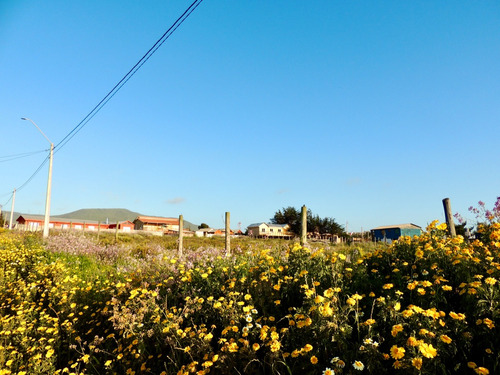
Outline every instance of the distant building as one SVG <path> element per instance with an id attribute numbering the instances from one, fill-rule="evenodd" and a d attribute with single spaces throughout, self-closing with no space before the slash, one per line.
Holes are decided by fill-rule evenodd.
<path id="1" fill-rule="evenodd" d="M 215 235 L 215 229 L 211 228 L 202 228 L 195 231 L 195 236 L 198 237 L 211 237 Z"/>
<path id="2" fill-rule="evenodd" d="M 258 237 L 289 237 L 293 235 L 288 232 L 289 226 L 288 224 L 273 224 L 267 223 L 261 222 L 263 223 L 258 223 L 252 224 L 247 227 L 248 235 Z"/>
<path id="3" fill-rule="evenodd" d="M 102 223 L 97 222 L 99 221 L 73 219 L 57 217 L 53 216 L 49 218 L 49 229 L 72 229 L 89 230 L 108 229 L 109 225 Z M 16 228 L 23 230 L 35 231 L 43 228 L 45 216 L 43 215 L 20 215 L 17 219 L 17 224 Z"/>
<path id="4" fill-rule="evenodd" d="M 134 221 L 134 230 L 141 230 L 149 232 L 164 233 L 168 233 L 179 232 L 179 218 L 152 217 L 154 216 L 138 216 Z"/>
<path id="5" fill-rule="evenodd" d="M 371 230 L 372 241 L 381 241 L 389 243 L 396 240 L 402 236 L 410 236 L 419 235 L 423 232 L 421 227 L 411 223 L 406 224 L 392 225 L 386 226 L 382 226 L 372 229 Z"/>
<path id="6" fill-rule="evenodd" d="M 133 222 L 129 221 L 120 221 L 122 222 L 118 222 L 118 229 L 122 231 L 129 232 L 130 232 L 133 230 L 134 230 L 135 225 Z M 109 230 L 110 229 L 115 229 L 116 231 L 117 223 L 112 223 L 108 225 Z"/>

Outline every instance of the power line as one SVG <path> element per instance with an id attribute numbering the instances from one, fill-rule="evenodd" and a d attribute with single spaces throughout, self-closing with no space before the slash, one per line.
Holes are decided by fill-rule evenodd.
<path id="1" fill-rule="evenodd" d="M 35 171 L 20 187 L 16 188 L 16 191 L 20 191 L 21 190 L 35 177 L 47 162 L 49 160 L 49 156 L 47 156 Z"/>
<path id="2" fill-rule="evenodd" d="M 38 167 L 32 174 L 20 187 L 16 188 L 16 191 L 20 191 L 21 190 L 36 176 L 47 162 L 49 160 L 49 156 L 46 156 L 43 161 Z M 9 193 L 5 193 L 0 196 L 2 196 L 9 195 L 7 194 L 12 194 L 10 191 Z M 5 205 L 12 199 L 12 195 L 11 197 L 8 201 L 3 205 Z"/>
<path id="3" fill-rule="evenodd" d="M 2 156 L 0 156 L 0 163 L 2 162 L 6 162 L 19 159 L 25 157 L 31 156 L 37 154 L 50 151 L 51 150 L 47 149 L 45 150 L 44 150 L 29 152 L 17 154 Z"/>
<path id="4" fill-rule="evenodd" d="M 108 93 L 63 139 L 54 146 L 54 153 L 58 152 L 63 147 L 94 117 L 129 80 L 149 59 L 190 15 L 201 3 L 204 0 L 195 0 L 156 42 L 146 53 L 127 73 Z M 48 155 L 35 171 L 16 191 L 22 190 L 39 172 L 49 159 Z M 6 204 L 13 198 L 12 197 L 4 204 Z M 14 155 L 18 158 L 24 156 Z M 14 159 L 3 160 L 5 161 L 14 160 Z M 40 151 L 43 152 L 48 150 Z"/>
<path id="5" fill-rule="evenodd" d="M 128 81 L 149 59 L 191 14 L 201 3 L 204 0 L 195 0 L 184 12 L 156 42 L 146 53 L 108 93 L 62 140 L 54 146 L 55 153 L 62 148 L 96 115 Z"/>

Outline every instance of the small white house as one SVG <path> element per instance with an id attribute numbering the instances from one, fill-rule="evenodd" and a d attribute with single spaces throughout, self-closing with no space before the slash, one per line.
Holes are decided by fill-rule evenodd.
<path id="1" fill-rule="evenodd" d="M 198 237 L 211 237 L 215 235 L 215 229 L 211 228 L 202 228 L 195 231 L 195 236 Z"/>
<path id="2" fill-rule="evenodd" d="M 248 235 L 254 236 L 259 237 L 257 236 L 274 237 L 288 237 L 292 235 L 288 232 L 289 226 L 288 224 L 273 224 L 267 223 L 261 222 L 263 223 L 258 223 L 252 224 L 247 227 Z"/>

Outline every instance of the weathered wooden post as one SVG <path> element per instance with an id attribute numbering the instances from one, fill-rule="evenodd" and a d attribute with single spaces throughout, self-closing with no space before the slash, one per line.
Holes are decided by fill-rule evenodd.
<path id="1" fill-rule="evenodd" d="M 307 242 L 307 209 L 305 205 L 303 205 L 301 211 L 301 232 L 300 243 L 303 247 Z"/>
<path id="2" fill-rule="evenodd" d="M 16 189 L 14 189 L 13 192 L 11 208 L 9 224 L 9 229 L 12 230 L 13 228 L 13 217 L 15 201 Z"/>
<path id="3" fill-rule="evenodd" d="M 446 223 L 448 227 L 448 230 L 451 236 L 456 236 L 456 232 L 454 223 L 453 218 L 450 201 L 448 197 L 442 200 L 446 219 Z"/>
<path id="4" fill-rule="evenodd" d="M 227 255 L 231 254 L 230 243 L 230 212 L 226 212 L 225 215 L 225 247 L 226 255 Z"/>
<path id="5" fill-rule="evenodd" d="M 115 237 L 115 242 L 118 242 L 118 233 L 119 225 L 119 221 L 116 222 Z"/>
<path id="6" fill-rule="evenodd" d="M 183 253 L 183 215 L 179 215 L 179 225 L 178 244 L 178 256 L 179 258 L 182 257 Z"/>
<path id="7" fill-rule="evenodd" d="M 98 221 L 98 229 L 97 238 L 97 242 L 99 242 L 100 236 L 101 223 L 102 222 Z"/>

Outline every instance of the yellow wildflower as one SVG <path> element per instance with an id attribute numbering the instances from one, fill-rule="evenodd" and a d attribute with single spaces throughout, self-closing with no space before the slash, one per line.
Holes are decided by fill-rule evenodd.
<path id="1" fill-rule="evenodd" d="M 449 336 L 445 335 L 441 335 L 440 337 L 441 341 L 442 341 L 447 344 L 449 344 L 453 341 L 452 340 Z"/>
<path id="2" fill-rule="evenodd" d="M 483 367 L 479 367 L 475 369 L 475 372 L 478 374 L 483 375 L 487 375 L 489 374 L 489 370 Z"/>
<path id="3" fill-rule="evenodd" d="M 405 353 L 405 349 L 402 347 L 398 347 L 397 345 L 393 345 L 390 350 L 391 356 L 395 359 L 400 359 L 404 357 Z"/>
<path id="4" fill-rule="evenodd" d="M 422 366 L 423 360 L 422 362 L 422 358 L 418 357 L 416 357 L 412 359 L 412 366 L 416 368 L 418 370 L 420 370 Z"/>
<path id="5" fill-rule="evenodd" d="M 403 326 L 401 324 L 397 324 L 392 327 L 391 334 L 394 338 L 398 333 L 403 331 Z"/>
<path id="6" fill-rule="evenodd" d="M 437 350 L 431 345 L 433 344 L 428 344 L 423 342 L 419 344 L 419 349 L 422 355 L 427 358 L 434 358 L 437 354 Z"/>

